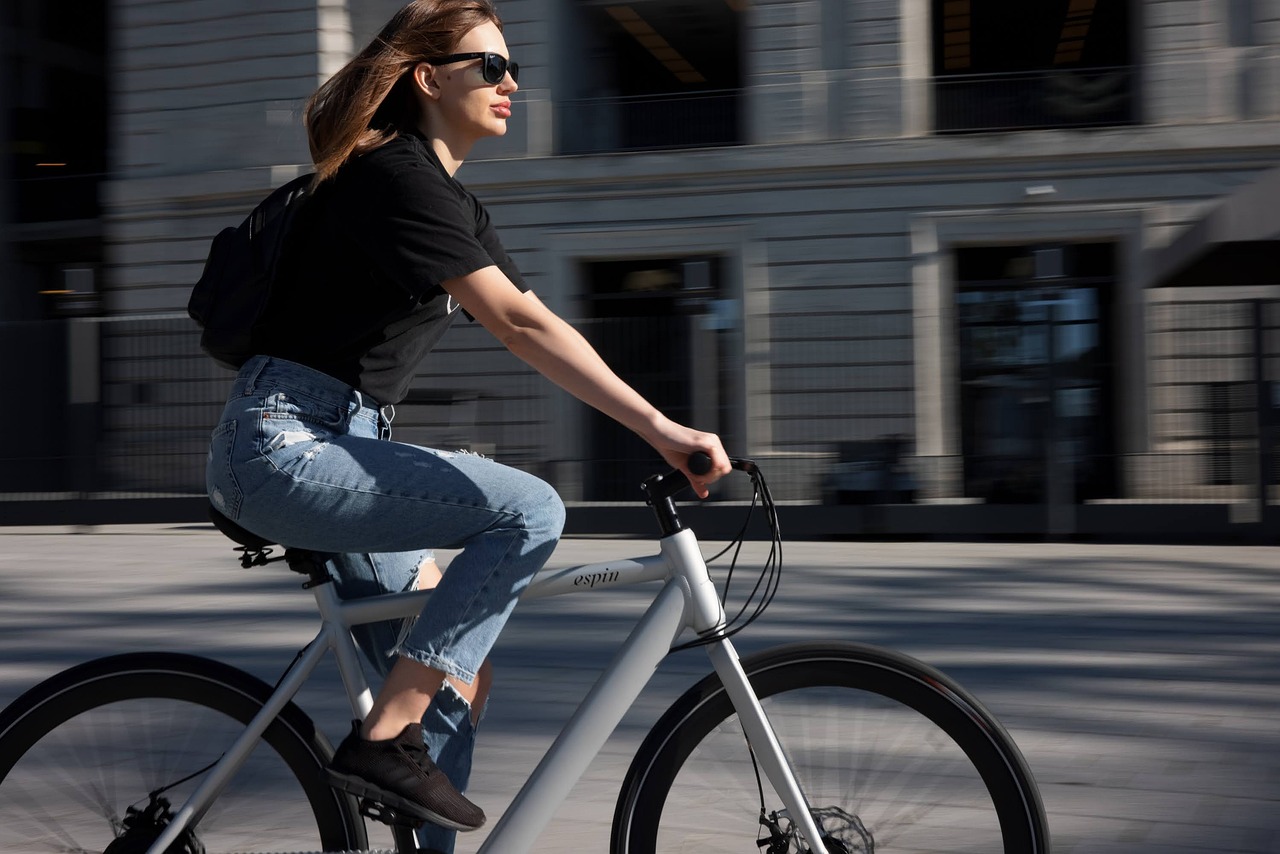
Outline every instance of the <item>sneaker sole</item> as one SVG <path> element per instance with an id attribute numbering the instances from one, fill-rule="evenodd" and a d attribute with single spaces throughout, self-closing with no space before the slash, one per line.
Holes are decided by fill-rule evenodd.
<path id="1" fill-rule="evenodd" d="M 363 797 L 388 806 L 405 814 L 452 830 L 466 832 L 478 829 L 485 823 L 484 818 L 476 825 L 468 825 L 449 819 L 399 795 L 356 776 L 342 773 L 329 769 L 327 773 L 330 784 L 334 787 L 359 797 Z"/>

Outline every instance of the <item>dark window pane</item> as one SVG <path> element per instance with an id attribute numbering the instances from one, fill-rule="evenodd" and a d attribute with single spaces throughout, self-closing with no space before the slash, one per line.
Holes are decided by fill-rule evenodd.
<path id="1" fill-rule="evenodd" d="M 565 73 L 556 91 L 565 95 L 557 101 L 558 148 L 562 154 L 738 144 L 743 141 L 741 107 L 743 82 L 741 48 L 742 14 L 730 3 L 687 4 L 673 0 L 642 0 L 626 5 L 578 4 L 568 27 Z"/>
<path id="2" fill-rule="evenodd" d="M 1135 101 L 1138 90 L 1134 55 L 1130 0 L 1100 0 L 1090 4 L 1061 0 L 1030 3 L 1023 0 L 933 0 L 933 72 L 935 80 L 935 127 L 940 133 L 1033 128 L 1112 126 L 1135 123 L 1138 114 Z"/>

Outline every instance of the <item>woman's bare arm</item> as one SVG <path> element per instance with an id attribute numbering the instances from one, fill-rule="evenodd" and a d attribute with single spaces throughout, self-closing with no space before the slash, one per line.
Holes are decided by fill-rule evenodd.
<path id="1" fill-rule="evenodd" d="M 706 498 L 708 485 L 730 471 L 729 461 L 717 436 L 672 422 L 612 371 L 585 338 L 530 293 L 521 293 L 495 265 L 443 283 L 445 290 L 509 350 L 557 385 L 640 435 L 672 465 L 685 472 L 698 495 Z M 712 470 L 703 476 L 688 472 L 687 457 L 698 450 L 712 457 Z"/>

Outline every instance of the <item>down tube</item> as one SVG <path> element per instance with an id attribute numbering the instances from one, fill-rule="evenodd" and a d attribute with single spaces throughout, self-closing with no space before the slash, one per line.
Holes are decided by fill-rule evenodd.
<path id="1" fill-rule="evenodd" d="M 685 595 L 682 585 L 670 581 L 663 588 L 529 778 L 480 850 L 480 854 L 525 854 L 599 751 L 668 652 L 672 642 L 685 625 Z"/>
<path id="2" fill-rule="evenodd" d="M 819 830 L 813 819 L 808 803 L 759 701 L 745 674 L 735 650 L 727 638 L 705 647 L 714 667 L 737 713 L 755 756 L 770 783 L 780 798 L 808 844 L 812 854 L 826 854 Z"/>

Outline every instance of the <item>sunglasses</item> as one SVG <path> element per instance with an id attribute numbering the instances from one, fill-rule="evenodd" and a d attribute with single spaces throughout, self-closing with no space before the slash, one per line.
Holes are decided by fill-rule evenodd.
<path id="1" fill-rule="evenodd" d="M 486 83 L 493 85 L 498 85 L 509 71 L 513 81 L 518 82 L 519 67 L 518 63 L 509 61 L 508 58 L 493 52 L 472 52 L 455 54 L 424 60 L 429 64 L 440 65 L 469 60 L 483 59 L 482 74 Z"/>

